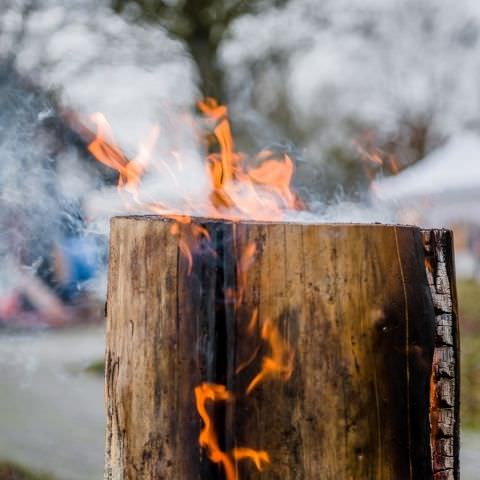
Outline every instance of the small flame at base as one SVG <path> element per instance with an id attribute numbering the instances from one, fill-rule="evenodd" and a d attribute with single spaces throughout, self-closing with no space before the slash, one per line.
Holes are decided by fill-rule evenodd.
<path id="1" fill-rule="evenodd" d="M 263 468 L 263 463 L 270 463 L 270 458 L 267 452 L 263 451 L 259 451 L 249 448 L 233 448 L 231 455 L 222 451 L 219 446 L 217 437 L 214 430 L 213 423 L 207 411 L 206 406 L 207 401 L 217 402 L 220 401 L 228 401 L 232 399 L 232 395 L 223 385 L 204 383 L 195 388 L 195 397 L 197 410 L 204 423 L 204 427 L 200 433 L 199 438 L 199 442 L 200 446 L 207 449 L 209 459 L 214 463 L 220 464 L 223 466 L 227 480 L 237 480 L 238 478 L 236 461 L 246 459 L 250 459 L 255 465 L 260 472 Z"/>
<path id="2" fill-rule="evenodd" d="M 224 385 L 203 383 L 195 388 L 195 397 L 197 410 L 205 426 L 199 434 L 199 445 L 206 449 L 210 460 L 223 466 L 227 480 L 237 480 L 237 461 L 247 459 L 251 460 L 259 471 L 263 470 L 265 463 L 270 463 L 270 455 L 265 451 L 258 451 L 251 448 L 237 447 L 232 450 L 231 454 L 221 451 L 211 418 L 207 411 L 206 406 L 207 401 L 217 402 L 233 400 L 233 396 Z M 277 378 L 286 381 L 291 377 L 293 371 L 294 357 L 294 351 L 282 338 L 279 331 L 269 319 L 263 323 L 261 335 L 263 340 L 269 343 L 272 355 L 264 357 L 261 371 L 251 382 L 245 392 L 248 396 L 259 384 L 268 379 L 273 379 Z M 258 322 L 258 310 L 255 309 L 247 329 L 250 335 Z M 246 365 L 242 365 L 236 372 L 238 374 Z M 246 364 L 250 363 L 254 359 L 249 359 Z M 259 353 L 257 348 L 255 356 Z"/>
<path id="3" fill-rule="evenodd" d="M 250 459 L 255 465 L 258 470 L 261 471 L 264 469 L 263 463 L 270 463 L 270 458 L 267 452 L 263 451 L 257 451 L 250 448 L 242 448 L 238 447 L 233 449 L 233 456 L 235 460 Z"/>

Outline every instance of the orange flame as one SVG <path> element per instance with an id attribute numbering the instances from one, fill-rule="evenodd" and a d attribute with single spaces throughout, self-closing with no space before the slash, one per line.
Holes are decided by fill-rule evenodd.
<path id="1" fill-rule="evenodd" d="M 208 155 L 208 172 L 211 184 L 210 200 L 205 203 L 196 204 L 185 194 L 181 205 L 170 205 L 155 201 L 144 201 L 140 199 L 142 179 L 149 169 L 164 175 L 176 185 L 180 187 L 185 167 L 179 151 L 171 151 L 168 159 L 154 157 L 153 153 L 159 137 L 159 126 L 153 126 L 145 142 L 141 144 L 138 154 L 130 161 L 116 144 L 112 129 L 103 114 L 97 113 L 90 117 L 96 128 L 96 138 L 89 144 L 88 149 L 97 160 L 119 172 L 118 188 L 130 194 L 137 205 L 156 214 L 178 218 L 179 214 L 187 218 L 193 215 L 201 215 L 217 218 L 227 218 L 235 221 L 241 218 L 260 220 L 268 220 L 281 219 L 287 210 L 304 210 L 304 205 L 290 187 L 294 171 L 293 161 L 286 154 L 279 158 L 269 151 L 261 152 L 255 159 L 256 167 L 247 166 L 244 155 L 235 151 L 228 115 L 227 106 L 219 105 L 212 97 L 198 103 L 198 108 L 209 120 L 214 122 L 213 134 L 221 152 Z M 187 259 L 191 272 L 193 262 L 192 251 L 194 241 L 202 236 L 193 225 L 182 229 L 182 235 L 178 235 L 179 239 L 179 249 Z M 192 123 L 192 130 L 196 126 Z"/>
<path id="2" fill-rule="evenodd" d="M 97 160 L 106 165 L 118 171 L 121 178 L 125 173 L 125 168 L 129 161 L 127 157 L 123 153 L 116 145 L 114 139 L 113 132 L 104 115 L 100 113 L 94 113 L 91 117 L 92 122 L 97 126 L 97 137 L 89 144 L 88 149 Z"/>
<path id="3" fill-rule="evenodd" d="M 398 174 L 400 170 L 399 164 L 394 154 L 376 147 L 374 143 L 373 132 L 367 130 L 361 140 L 354 140 L 353 144 L 361 161 L 363 162 L 366 176 L 369 180 L 372 193 L 377 194 L 377 185 L 375 181 L 378 171 L 381 168 L 387 169 L 392 175 Z"/>
<path id="4" fill-rule="evenodd" d="M 99 112 L 91 116 L 91 120 L 97 127 L 97 137 L 89 144 L 88 149 L 100 162 L 118 171 L 119 173 L 118 186 L 120 190 L 123 188 L 133 196 L 138 202 L 138 191 L 141 180 L 149 161 L 151 155 L 159 136 L 159 126 L 153 126 L 145 143 L 141 143 L 139 151 L 137 155 L 133 160 L 129 160 L 116 145 L 114 138 L 113 132 L 104 115 Z"/>
<path id="5" fill-rule="evenodd" d="M 256 358 L 260 350 L 260 345 L 258 345 L 253 351 L 249 357 L 237 367 L 235 373 L 238 374 L 252 364 Z M 258 308 L 255 308 L 249 322 L 247 326 L 247 333 L 252 336 L 258 323 Z"/>
<path id="6" fill-rule="evenodd" d="M 271 356 L 265 356 L 262 363 L 262 369 L 258 375 L 252 380 L 247 389 L 247 394 L 249 394 L 262 382 L 268 379 L 272 379 L 277 378 L 285 381 L 289 380 L 293 372 L 294 358 L 294 351 L 283 339 L 278 329 L 274 326 L 270 320 L 266 320 L 262 328 L 262 338 L 270 344 L 271 352 Z"/>
<path id="7" fill-rule="evenodd" d="M 217 437 L 215 433 L 213 423 L 207 411 L 206 406 L 207 400 L 214 401 L 225 401 L 230 400 L 231 396 L 224 385 L 220 385 L 203 383 L 199 386 L 195 387 L 195 395 L 197 410 L 204 423 L 204 427 L 201 431 L 199 437 L 199 443 L 201 447 L 207 448 L 209 458 L 212 462 L 222 464 L 224 468 L 227 480 L 235 480 L 236 476 L 235 467 L 231 459 L 226 453 L 222 452 L 219 446 Z"/>
<path id="8" fill-rule="evenodd" d="M 203 238 L 210 240 L 210 236 L 208 230 L 202 226 L 191 222 L 191 218 L 187 216 L 172 216 L 177 222 L 173 223 L 170 229 L 170 233 L 174 236 L 178 237 L 178 242 L 179 250 L 187 260 L 188 266 L 188 274 L 191 274 L 193 266 L 193 251 L 199 243 L 199 241 Z"/>
<path id="9" fill-rule="evenodd" d="M 154 126 L 136 156 L 130 160 L 117 145 L 111 128 L 102 113 L 90 117 L 97 130 L 95 139 L 89 144 L 88 149 L 97 160 L 118 172 L 118 188 L 127 192 L 139 207 L 148 211 L 175 219 L 169 232 L 178 239 L 178 249 L 187 262 L 187 273 L 192 274 L 194 252 L 204 239 L 208 245 L 210 239 L 208 231 L 202 226 L 192 221 L 192 216 L 206 216 L 237 221 L 243 218 L 258 220 L 281 220 L 289 210 L 302 210 L 306 207 L 291 188 L 295 164 L 287 154 L 278 155 L 267 149 L 250 159 L 235 150 L 226 106 L 220 105 L 213 99 L 208 98 L 198 104 L 199 109 L 212 127 L 206 165 L 211 190 L 205 201 L 193 203 L 187 191 L 176 205 L 170 205 L 157 200 L 149 201 L 141 200 L 141 186 L 143 178 L 151 171 L 164 175 L 181 193 L 182 179 L 187 165 L 178 150 L 159 156 L 153 154 L 158 150 L 159 126 Z M 199 445 L 206 450 L 211 461 L 222 466 L 227 480 L 238 480 L 237 463 L 248 458 L 260 472 L 270 460 L 267 451 L 258 451 L 248 447 L 234 447 L 231 452 L 223 452 L 219 445 L 212 420 L 207 410 L 207 402 L 228 402 L 234 400 L 233 395 L 224 385 L 202 383 L 194 389 L 196 407 L 204 425 L 199 435 Z M 270 345 L 271 353 L 263 358 L 260 372 L 251 381 L 246 391 L 247 396 L 262 382 L 271 379 L 288 380 L 293 372 L 294 352 L 270 320 L 266 320 L 261 327 L 261 338 Z M 237 286 L 225 292 L 226 301 L 233 301 L 236 309 L 243 301 L 247 280 L 247 273 L 253 263 L 256 252 L 256 243 L 247 244 L 237 263 Z M 248 335 L 253 335 L 259 326 L 258 309 L 254 309 L 247 327 Z M 262 347 L 258 345 L 247 360 L 236 369 L 237 374 L 255 361 Z M 190 116 L 186 124 L 192 128 L 195 138 L 198 129 Z"/>
<path id="10" fill-rule="evenodd" d="M 216 169 L 215 173 L 212 177 L 214 188 L 219 188 L 224 184 L 230 182 L 234 177 L 234 171 L 237 166 L 238 161 L 238 157 L 234 152 L 234 144 L 227 116 L 227 107 L 222 105 L 218 105 L 216 101 L 212 98 L 208 98 L 204 101 L 197 102 L 198 107 L 206 116 L 218 121 L 214 129 L 214 133 L 220 145 L 220 153 L 221 169 Z"/>
<path id="11" fill-rule="evenodd" d="M 236 302 L 236 307 L 242 302 L 247 282 L 247 273 L 253 263 L 256 252 L 256 243 L 250 242 L 246 247 L 242 253 L 241 257 L 237 264 L 237 278 L 238 290 Z"/>
<path id="12" fill-rule="evenodd" d="M 223 466 L 227 480 L 238 480 L 236 464 L 237 460 L 250 459 L 255 464 L 258 470 L 263 470 L 263 463 L 269 463 L 270 459 L 268 453 L 264 451 L 258 451 L 248 448 L 234 448 L 231 455 L 222 451 L 219 446 L 218 440 L 214 430 L 213 423 L 206 409 L 206 402 L 211 401 L 215 402 L 222 401 L 228 401 L 232 399 L 232 395 L 228 391 L 224 385 L 203 383 L 199 386 L 195 387 L 195 394 L 196 406 L 200 416 L 203 420 L 204 426 L 199 435 L 199 442 L 200 446 L 206 448 L 208 453 L 209 459 L 213 462 Z"/>
<path id="13" fill-rule="evenodd" d="M 268 218 L 280 218 L 283 211 L 290 209 L 302 209 L 303 205 L 291 190 L 290 186 L 294 171 L 293 161 L 286 155 L 279 161 L 271 151 L 263 151 L 254 159 L 261 164 L 255 168 L 250 168 L 245 164 L 243 155 L 235 152 L 231 131 L 227 115 L 227 108 L 218 104 L 214 99 L 209 98 L 198 104 L 199 108 L 207 117 L 217 122 L 213 131 L 220 148 L 220 153 L 208 155 L 212 188 L 212 202 L 217 209 L 228 208 L 235 208 L 240 214 L 249 218 L 260 220 Z M 268 212 L 267 216 L 261 212 Z"/>
<path id="14" fill-rule="evenodd" d="M 250 335 L 253 334 L 254 331 L 258 322 L 258 308 L 255 308 L 252 315 L 248 325 L 247 327 L 247 331 Z"/>
<path id="15" fill-rule="evenodd" d="M 263 451 L 258 451 L 248 448 L 244 448 L 238 447 L 233 449 L 233 456 L 235 460 L 250 459 L 255 465 L 258 470 L 261 471 L 264 469 L 263 463 L 270 463 L 270 458 L 267 452 Z"/>
<path id="16" fill-rule="evenodd" d="M 153 126 L 145 142 L 141 144 L 139 153 L 130 161 L 116 144 L 112 129 L 103 115 L 99 113 L 92 115 L 91 120 L 96 127 L 96 138 L 89 144 L 88 149 L 97 160 L 117 171 L 119 175 L 118 187 L 130 193 L 138 205 L 154 213 L 165 215 L 185 214 L 192 215 L 199 215 L 236 220 L 243 218 L 262 220 L 281 219 L 287 210 L 300 210 L 306 208 L 291 188 L 294 166 L 292 159 L 286 155 L 277 156 L 271 151 L 263 151 L 249 162 L 242 153 L 236 152 L 230 126 L 227 107 L 218 104 L 212 97 L 198 103 L 198 108 L 209 121 L 213 123 L 213 137 L 220 152 L 208 154 L 207 161 L 211 190 L 208 203 L 193 204 L 186 194 L 180 205 L 165 205 L 155 201 L 141 202 L 139 198 L 141 182 L 147 171 L 157 171 L 172 181 L 174 185 L 180 186 L 185 165 L 180 153 L 175 150 L 162 159 L 152 156 L 159 138 L 159 126 Z"/>

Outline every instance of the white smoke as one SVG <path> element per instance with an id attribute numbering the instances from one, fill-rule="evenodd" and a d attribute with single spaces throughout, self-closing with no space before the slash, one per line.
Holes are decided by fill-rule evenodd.
<path id="1" fill-rule="evenodd" d="M 0 0 L 0 103 L 0 155 L 2 162 L 0 173 L 1 226 L 0 251 L 3 266 L 0 282 L 6 290 L 17 283 L 18 260 L 33 272 L 49 253 L 53 244 L 62 238 L 66 227 L 69 231 L 85 227 L 79 219 L 80 214 L 95 215 L 97 206 L 114 193 L 99 193 L 102 182 L 98 172 L 71 141 L 58 138 L 64 135 L 58 116 L 63 110 L 73 110 L 83 123 L 92 112 L 102 111 L 114 129 L 116 141 L 128 156 L 133 156 L 153 123 L 161 124 L 159 148 L 192 148 L 192 134 L 172 126 L 171 114 L 181 109 L 191 109 L 198 95 L 195 68 L 182 45 L 169 37 L 163 29 L 134 24 L 112 11 L 107 0 L 72 0 L 68 2 L 57 0 Z M 120 209 L 121 200 L 117 198 L 112 209 L 87 226 L 88 231 L 106 232 L 108 216 Z M 195 150 L 188 156 L 196 166 L 198 157 Z M 196 185 L 200 184 L 198 176 L 189 183 Z M 51 99 L 48 91 L 55 92 L 55 101 Z"/>
<path id="2" fill-rule="evenodd" d="M 63 103 L 84 114 L 100 111 L 106 115 L 124 147 L 134 148 L 148 129 L 148 125 L 155 121 L 166 108 L 181 107 L 187 108 L 192 106 L 198 94 L 196 87 L 196 74 L 191 61 L 182 45 L 169 37 L 163 29 L 157 26 L 150 27 L 131 23 L 111 10 L 109 1 L 101 0 L 71 0 L 67 3 L 60 0 L 44 0 L 37 2 L 19 18 L 19 1 L 13 1 L 11 7 L 2 11 L 3 22 L 9 26 L 2 37 L 2 44 L 15 52 L 15 65 L 19 71 L 36 80 L 44 87 L 51 87 L 61 91 Z M 20 40 L 13 44 L 12 39 L 16 37 Z"/>

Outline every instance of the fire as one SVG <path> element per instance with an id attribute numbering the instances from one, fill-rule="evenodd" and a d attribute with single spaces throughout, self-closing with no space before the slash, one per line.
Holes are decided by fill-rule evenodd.
<path id="1" fill-rule="evenodd" d="M 290 187 L 294 171 L 293 161 L 285 154 L 280 160 L 270 151 L 266 150 L 257 155 L 254 160 L 258 167 L 249 167 L 246 163 L 243 155 L 235 152 L 233 140 L 225 106 L 219 106 L 214 99 L 208 99 L 203 102 L 199 102 L 199 108 L 207 117 L 217 122 L 213 132 L 221 151 L 208 156 L 212 186 L 212 204 L 221 212 L 224 208 L 236 209 L 239 216 L 260 220 L 280 218 L 285 210 L 297 210 L 303 208 L 303 204 L 293 192 Z"/>
<path id="2" fill-rule="evenodd" d="M 236 475 L 235 466 L 230 456 L 220 450 L 217 437 L 214 430 L 213 423 L 207 411 L 206 406 L 207 400 L 214 401 L 226 401 L 231 399 L 231 396 L 224 385 L 209 384 L 205 383 L 195 388 L 195 397 L 197 410 L 204 423 L 204 427 L 199 436 L 199 445 L 207 449 L 209 458 L 212 462 L 221 464 L 224 468 L 227 480 L 236 480 Z"/>
<path id="3" fill-rule="evenodd" d="M 249 269 L 253 262 L 256 251 L 256 244 L 251 241 L 244 250 L 241 256 L 240 260 L 237 265 L 237 274 L 238 292 L 236 306 L 242 302 L 245 288 L 247 283 L 247 273 Z"/>
<path id="4" fill-rule="evenodd" d="M 270 457 L 268 452 L 247 447 L 234 447 L 231 452 L 225 452 L 220 449 L 212 420 L 206 408 L 207 402 L 231 402 L 235 400 L 234 395 L 223 385 L 207 383 L 203 383 L 195 388 L 196 408 L 203 422 L 204 426 L 199 435 L 199 445 L 207 451 L 209 459 L 214 463 L 221 464 L 225 472 L 227 480 L 238 480 L 237 462 L 241 460 L 249 460 L 254 464 L 258 471 L 262 471 L 265 464 L 270 464 Z M 261 338 L 269 345 L 271 352 L 262 359 L 261 370 L 250 382 L 244 394 L 249 395 L 263 382 L 276 379 L 284 381 L 288 381 L 292 374 L 294 363 L 294 350 L 283 338 L 279 330 L 268 318 L 263 322 L 261 330 Z M 236 307 L 243 299 L 243 292 L 247 282 L 247 273 L 255 258 L 256 248 L 255 243 L 248 243 L 237 263 L 237 292 L 230 289 L 225 294 L 229 302 L 234 299 Z M 253 336 L 259 324 L 259 310 L 255 308 L 246 326 L 247 335 Z M 260 351 L 260 346 L 257 346 L 249 358 L 237 367 L 235 374 L 238 375 L 254 362 Z"/>
<path id="5" fill-rule="evenodd" d="M 95 158 L 102 163 L 118 171 L 119 175 L 118 186 L 120 190 L 124 189 L 128 192 L 138 201 L 138 191 L 141 180 L 149 161 L 151 155 L 159 136 L 159 126 L 153 126 L 146 141 L 140 144 L 139 152 L 133 160 L 129 160 L 116 145 L 114 138 L 113 132 L 104 115 L 100 113 L 95 113 L 91 118 L 92 122 L 97 125 L 97 137 L 89 144 L 88 149 Z"/>
<path id="6" fill-rule="evenodd" d="M 257 356 L 260 351 L 260 344 L 254 350 L 247 360 L 241 362 L 239 366 L 237 366 L 235 373 L 238 374 L 245 369 L 254 362 Z M 258 323 L 258 308 L 255 308 L 248 324 L 246 330 L 249 335 L 253 335 L 256 327 Z"/>
<path id="7" fill-rule="evenodd" d="M 199 445 L 207 450 L 208 457 L 213 463 L 222 464 L 227 480 L 238 480 L 237 462 L 246 459 L 251 460 L 258 470 L 262 471 L 265 465 L 271 462 L 268 452 L 255 450 L 247 447 L 235 447 L 230 453 L 221 451 L 212 420 L 206 408 L 207 402 L 225 402 L 234 400 L 233 394 L 227 390 L 224 385 L 203 383 L 195 388 L 195 398 L 197 411 L 203 422 L 204 426 L 199 435 Z M 262 363 L 262 369 L 250 383 L 246 391 L 248 396 L 259 384 L 268 379 L 278 379 L 286 381 L 291 377 L 293 370 L 294 354 L 293 350 L 282 338 L 279 331 L 268 319 L 262 326 L 262 338 L 269 343 L 272 352 L 270 356 L 265 356 Z M 256 308 L 248 325 L 248 330 L 251 334 L 258 321 L 258 312 Z M 237 374 L 255 359 L 251 358 L 237 369 Z M 258 353 L 258 348 L 254 353 L 254 358 Z"/>
<path id="8" fill-rule="evenodd" d="M 237 221 L 244 219 L 259 220 L 282 220 L 289 211 L 305 209 L 305 205 L 293 191 L 291 185 L 294 174 L 294 163 L 287 154 L 279 155 L 269 150 L 262 151 L 252 158 L 236 151 L 229 121 L 227 106 L 219 105 L 214 99 L 209 98 L 198 103 L 198 108 L 204 117 L 203 122 L 210 126 L 205 164 L 210 190 L 205 200 L 194 202 L 188 191 L 182 192 L 182 181 L 187 164 L 180 151 L 175 150 L 159 155 L 158 141 L 160 137 L 159 126 L 153 126 L 134 159 L 129 159 L 116 143 L 112 129 L 102 114 L 94 114 L 90 119 L 96 127 L 96 136 L 87 148 L 97 160 L 118 172 L 118 189 L 127 193 L 138 210 L 166 216 L 174 220 L 169 233 L 178 239 L 178 249 L 187 262 L 187 273 L 192 274 L 194 253 L 201 245 L 209 249 L 210 237 L 206 228 L 192 221 L 192 217 L 200 216 Z M 229 452 L 222 451 L 215 431 L 214 423 L 207 409 L 208 404 L 223 402 L 234 402 L 238 395 L 249 395 L 263 382 L 270 380 L 288 381 L 293 372 L 294 350 L 282 337 L 277 327 L 268 318 L 262 322 L 258 309 L 254 309 L 245 328 L 248 335 L 254 339 L 260 327 L 261 340 L 269 346 L 270 353 L 263 358 L 260 370 L 249 383 L 245 392 L 231 392 L 223 385 L 203 382 L 194 389 L 196 407 L 203 424 L 198 440 L 212 462 L 222 466 L 227 480 L 238 480 L 238 461 L 250 460 L 259 472 L 271 461 L 267 451 L 253 449 L 249 447 L 235 447 Z M 243 303 L 248 271 L 254 263 L 257 247 L 254 242 L 247 244 L 238 259 L 236 266 L 236 286 L 225 290 L 225 302 L 234 304 L 235 315 L 239 312 L 238 307 Z M 143 179 L 152 172 L 163 175 L 181 194 L 181 200 L 171 205 L 145 194 L 142 190 Z M 262 350 L 260 341 L 247 360 L 236 367 L 236 376 L 253 364 Z M 194 138 L 200 129 L 190 116 L 185 123 L 192 128 Z"/>
<path id="9" fill-rule="evenodd" d="M 271 355 L 264 357 L 262 364 L 262 369 L 252 381 L 247 388 L 247 394 L 249 394 L 262 382 L 268 379 L 280 379 L 284 381 L 288 381 L 292 375 L 294 360 L 294 353 L 292 349 L 283 339 L 278 329 L 274 326 L 270 320 L 266 320 L 263 325 L 262 330 L 262 339 L 269 343 L 271 350 Z"/>
<path id="10" fill-rule="evenodd" d="M 97 126 L 97 137 L 89 144 L 88 149 L 97 160 L 106 165 L 118 171 L 120 176 L 119 181 L 126 175 L 126 167 L 130 161 L 116 145 L 114 139 L 113 132 L 104 115 L 100 113 L 96 113 L 91 116 L 91 121 Z"/>
<path id="11" fill-rule="evenodd" d="M 214 129 L 214 134 L 218 141 L 220 146 L 220 155 L 213 154 L 208 157 L 212 164 L 211 169 L 211 179 L 214 190 L 221 189 L 222 185 L 227 184 L 233 180 L 235 175 L 238 171 L 240 160 L 239 155 L 234 152 L 234 144 L 227 116 L 227 106 L 219 105 L 214 99 L 208 98 L 204 101 L 198 102 L 199 109 L 208 117 L 218 122 Z"/>
<path id="12" fill-rule="evenodd" d="M 195 397 L 197 409 L 204 424 L 199 436 L 199 442 L 200 446 L 206 448 L 208 453 L 209 458 L 213 463 L 222 464 L 227 480 L 237 480 L 238 476 L 237 471 L 236 462 L 240 460 L 248 459 L 252 461 L 260 472 L 263 468 L 263 463 L 270 463 L 270 458 L 267 452 L 263 451 L 257 451 L 250 448 L 234 448 L 231 454 L 221 451 L 211 418 L 207 411 L 206 405 L 207 401 L 215 402 L 232 400 L 232 394 L 222 385 L 204 383 L 195 388 Z"/>
<path id="13" fill-rule="evenodd" d="M 191 217 L 173 216 L 177 222 L 172 224 L 170 231 L 171 235 L 178 237 L 178 243 L 180 251 L 187 260 L 188 266 L 188 274 L 191 274 L 193 266 L 193 255 L 192 253 L 199 244 L 202 238 L 203 238 L 210 242 L 210 235 L 206 229 L 200 225 L 191 223 Z"/>
<path id="14" fill-rule="evenodd" d="M 354 140 L 353 143 L 358 155 L 364 166 L 366 176 L 369 180 L 372 193 L 377 194 L 377 185 L 375 180 L 378 173 L 378 171 L 386 171 L 393 175 L 397 175 L 400 170 L 400 166 L 394 154 L 383 150 L 375 146 L 372 132 L 367 131 L 361 140 Z"/>
<path id="15" fill-rule="evenodd" d="M 263 470 L 263 463 L 270 463 L 270 458 L 267 452 L 263 451 L 259 452 L 249 448 L 240 448 L 238 447 L 233 449 L 233 456 L 235 460 L 250 459 L 255 465 L 258 470 L 261 471 Z"/>
<path id="16" fill-rule="evenodd" d="M 98 113 L 91 116 L 91 121 L 96 128 L 96 136 L 88 147 L 92 155 L 100 162 L 117 171 L 119 175 L 118 188 L 129 193 L 141 209 L 166 216 L 173 215 L 206 216 L 237 221 L 242 219 L 265 220 L 280 220 L 290 210 L 302 210 L 305 206 L 291 188 L 294 171 L 293 161 L 287 154 L 279 155 L 267 150 L 250 159 L 245 155 L 236 151 L 229 121 L 227 106 L 219 105 L 214 99 L 208 98 L 197 105 L 212 128 L 211 142 L 209 146 L 211 150 L 219 150 L 206 155 L 206 168 L 210 184 L 210 195 L 206 203 L 194 204 L 186 193 L 180 205 L 170 205 L 157 201 L 140 201 L 142 191 L 141 186 L 143 177 L 150 172 L 156 172 L 171 180 L 174 185 L 181 186 L 184 173 L 184 162 L 179 152 L 175 150 L 163 156 L 155 156 L 155 150 L 160 134 L 160 129 L 156 125 L 152 127 L 146 140 L 142 142 L 136 156 L 130 160 L 117 145 L 112 129 L 103 115 Z M 191 127 L 196 133 L 196 125 L 192 123 Z"/>

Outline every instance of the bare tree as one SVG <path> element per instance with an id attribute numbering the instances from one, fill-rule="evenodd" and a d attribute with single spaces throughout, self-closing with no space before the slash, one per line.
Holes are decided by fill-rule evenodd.
<path id="1" fill-rule="evenodd" d="M 173 1 L 151 0 L 113 0 L 113 9 L 120 13 L 130 11 L 136 20 L 162 25 L 170 34 L 186 43 L 189 51 L 198 69 L 200 77 L 200 89 L 204 95 L 213 96 L 223 101 L 226 101 L 225 75 L 224 70 L 219 63 L 218 54 L 219 48 L 234 21 L 247 13 L 262 10 L 267 2 L 270 6 L 284 4 L 285 0 L 271 2 L 240 0 L 181 0 Z"/>

